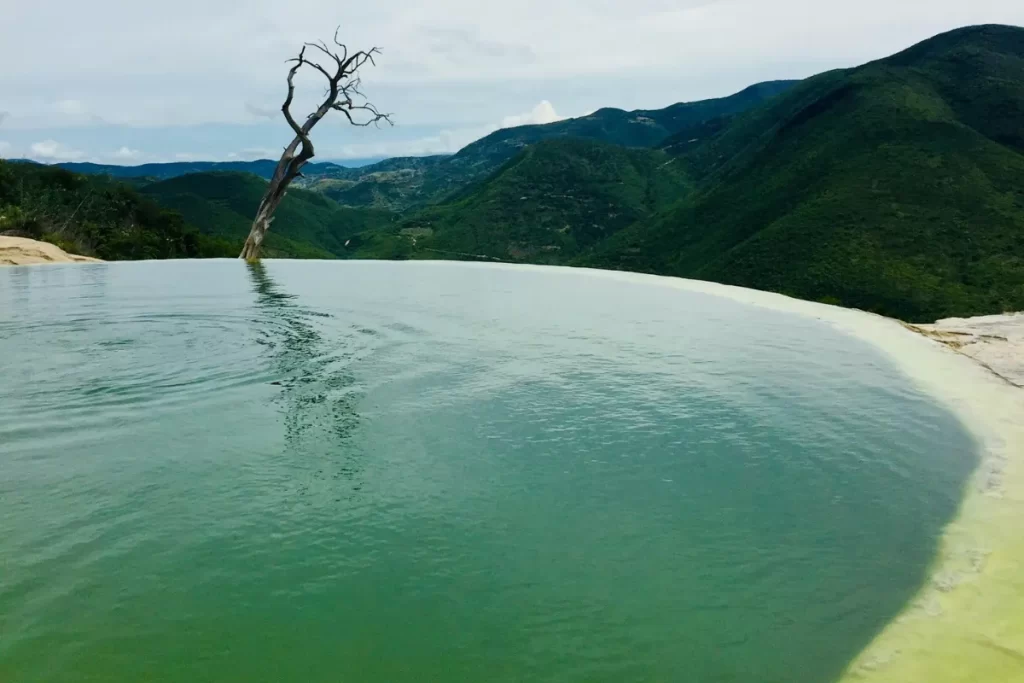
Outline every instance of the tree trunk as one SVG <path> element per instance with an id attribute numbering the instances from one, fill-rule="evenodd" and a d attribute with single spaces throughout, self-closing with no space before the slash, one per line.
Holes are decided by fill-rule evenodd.
<path id="1" fill-rule="evenodd" d="M 284 193 L 279 182 L 272 182 L 260 205 L 248 236 L 243 247 L 240 258 L 250 262 L 259 260 L 263 241 L 273 219 L 273 214 L 280 202 L 278 195 L 283 199 Z"/>
<path id="2" fill-rule="evenodd" d="M 295 150 L 300 144 L 301 140 L 297 137 L 290 146 L 286 148 L 258 208 L 252 227 L 239 257 L 252 263 L 259 260 L 263 240 L 273 220 L 273 215 L 284 198 L 291 181 L 300 175 L 301 169 L 312 154 L 312 145 L 303 148 L 302 153 L 295 157 Z"/>
<path id="3" fill-rule="evenodd" d="M 245 242 L 241 253 L 240 258 L 250 262 L 255 262 L 259 260 L 260 250 L 264 236 L 269 227 L 270 220 L 263 217 L 257 217 L 253 224 L 251 231 Z"/>

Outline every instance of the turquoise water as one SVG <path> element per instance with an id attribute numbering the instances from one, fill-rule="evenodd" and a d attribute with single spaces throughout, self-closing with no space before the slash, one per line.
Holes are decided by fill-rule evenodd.
<path id="1" fill-rule="evenodd" d="M 881 353 L 818 322 L 644 283 L 626 283 L 583 272 L 416 263 L 269 262 L 261 268 L 220 260 L 0 268 L 0 681 L 660 681 L 820 683 L 832 680 L 923 583 L 943 525 L 952 517 L 975 458 L 975 446 L 953 418 L 915 390 Z"/>

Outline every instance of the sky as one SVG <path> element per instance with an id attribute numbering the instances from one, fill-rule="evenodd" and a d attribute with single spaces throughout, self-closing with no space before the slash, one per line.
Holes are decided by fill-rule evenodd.
<path id="1" fill-rule="evenodd" d="M 353 160 L 391 156 L 450 153 L 498 128 L 584 115 L 600 107 L 648 108 L 727 95 L 764 80 L 799 78 L 884 57 L 938 33 L 965 25 L 988 23 L 1024 25 L 1024 0 L 543 0 L 391 0 L 384 2 L 345 0 L 179 0 L 157 3 L 134 0 L 0 0 L 0 143 L 0 157 L 127 164 L 159 161 L 276 158 L 291 136 L 280 114 L 288 60 L 307 41 L 330 38 L 340 26 L 339 38 L 353 49 L 382 48 L 382 56 L 363 73 L 363 90 L 378 108 L 393 115 L 394 127 L 353 129 L 339 116 L 323 120 L 314 133 L 318 160 Z M 323 92 L 323 76 L 301 74 L 294 111 L 310 111 Z"/>

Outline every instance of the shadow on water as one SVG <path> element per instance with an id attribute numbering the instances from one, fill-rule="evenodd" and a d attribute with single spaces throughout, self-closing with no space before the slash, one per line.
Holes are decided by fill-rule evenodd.
<path id="1" fill-rule="evenodd" d="M 352 490 L 359 491 L 362 485 L 362 451 L 352 440 L 360 424 L 358 405 L 361 394 L 350 365 L 354 354 L 343 334 L 325 336 L 324 327 L 332 315 L 300 305 L 294 296 L 283 291 L 260 262 L 247 265 L 256 298 L 258 343 L 267 348 L 273 374 L 280 378 L 272 383 L 282 390 L 275 400 L 282 406 L 286 454 L 309 472 L 308 482 L 299 486 L 300 494 L 341 493 L 325 485 L 330 482 L 349 482 Z"/>

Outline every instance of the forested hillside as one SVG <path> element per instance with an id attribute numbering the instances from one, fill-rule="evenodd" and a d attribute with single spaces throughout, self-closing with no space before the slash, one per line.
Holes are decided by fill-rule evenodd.
<path id="1" fill-rule="evenodd" d="M 186 175 L 144 186 L 142 192 L 162 205 L 180 212 L 188 222 L 205 234 L 224 239 L 237 246 L 234 256 L 238 254 L 251 226 L 252 218 L 266 188 L 266 182 L 250 173 L 208 172 Z M 346 255 L 345 243 L 353 234 L 390 225 L 393 217 L 388 212 L 370 209 L 355 209 L 343 207 L 320 194 L 296 188 L 290 191 L 277 212 L 273 228 L 268 234 L 265 255 L 271 257 L 333 258 Z"/>
<path id="2" fill-rule="evenodd" d="M 69 252 L 111 260 L 124 259 L 189 258 L 237 255 L 232 245 L 216 238 L 203 235 L 185 223 L 181 215 L 167 210 L 126 185 L 104 177 L 88 177 L 57 168 L 32 164 L 0 161 L 0 233 L 22 236 L 52 242 Z"/>

